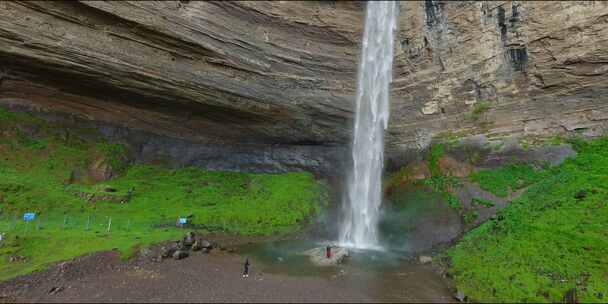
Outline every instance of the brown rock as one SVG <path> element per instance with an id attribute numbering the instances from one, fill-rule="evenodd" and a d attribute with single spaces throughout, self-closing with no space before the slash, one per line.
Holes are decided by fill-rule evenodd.
<path id="1" fill-rule="evenodd" d="M 420 180 L 428 178 L 432 177 L 431 176 L 430 170 L 428 166 L 428 162 L 427 161 L 423 161 L 421 162 L 417 162 L 409 164 L 406 169 L 408 173 L 409 172 L 408 176 L 410 180 Z"/>
<path id="2" fill-rule="evenodd" d="M 185 3 L 158 1 L 5 1 L 0 3 L 0 48 L 4 53 L 1 104 L 11 103 L 70 115 L 205 144 L 255 143 L 263 147 L 241 153 L 266 157 L 274 144 L 285 144 L 292 148 L 303 144 L 312 151 L 331 145 L 343 145 L 350 142 L 353 101 L 365 6 L 359 2 L 330 2 L 192 1 Z M 484 134 L 497 139 L 517 135 L 566 133 L 601 134 L 608 126 L 608 77 L 607 2 L 559 1 L 534 2 L 518 1 L 428 1 L 404 2 L 400 6 L 391 101 L 391 118 L 386 139 L 387 155 L 400 155 L 426 147 L 436 135 L 448 131 L 468 136 Z M 107 169 L 98 163 L 94 175 L 101 180 L 107 178 Z M 480 111 L 477 119 L 470 119 L 474 111 Z M 298 159 L 291 168 L 302 168 Z"/>
<path id="3" fill-rule="evenodd" d="M 88 172 L 89 177 L 92 181 L 97 182 L 101 182 L 109 180 L 115 175 L 114 171 L 112 167 L 108 162 L 105 157 L 98 157 L 93 161 L 89 167 Z"/>
<path id="4" fill-rule="evenodd" d="M 475 168 L 471 165 L 465 162 L 459 161 L 449 156 L 443 156 L 438 160 L 438 164 L 442 174 L 458 177 L 467 177 L 473 172 Z"/>

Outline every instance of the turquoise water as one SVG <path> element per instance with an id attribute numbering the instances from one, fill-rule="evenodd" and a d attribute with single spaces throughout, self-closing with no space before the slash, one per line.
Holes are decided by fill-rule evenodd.
<path id="1" fill-rule="evenodd" d="M 353 269 L 356 268 L 364 271 L 381 272 L 388 271 L 412 260 L 411 256 L 406 255 L 402 252 L 394 251 L 383 251 L 356 249 L 349 249 L 349 257 L 346 258 L 343 264 L 334 266 L 317 266 L 310 262 L 309 257 L 301 253 L 314 248 L 323 247 L 328 243 L 323 241 L 307 240 L 292 240 L 286 241 L 253 244 L 241 246 L 237 250 L 238 253 L 244 256 L 249 256 L 262 263 L 266 272 L 273 273 L 282 273 L 291 275 L 318 276 L 332 276 L 347 268 Z"/>

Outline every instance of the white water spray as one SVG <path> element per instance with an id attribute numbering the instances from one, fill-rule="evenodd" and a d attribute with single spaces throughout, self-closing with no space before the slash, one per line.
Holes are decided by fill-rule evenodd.
<path id="1" fill-rule="evenodd" d="M 343 246 L 367 249 L 375 249 L 380 248 L 378 240 L 377 228 L 382 195 L 381 182 L 383 165 L 384 143 L 384 131 L 388 125 L 389 113 L 389 84 L 392 79 L 392 67 L 394 51 L 394 32 L 397 26 L 398 2 L 388 1 L 368 1 L 359 71 L 353 143 L 352 149 L 353 167 L 348 179 L 344 205 L 344 216 L 340 233 L 340 242 Z"/>

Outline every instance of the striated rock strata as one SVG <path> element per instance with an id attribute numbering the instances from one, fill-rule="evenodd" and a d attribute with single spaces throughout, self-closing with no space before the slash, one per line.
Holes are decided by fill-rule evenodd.
<path id="1" fill-rule="evenodd" d="M 309 168 L 327 173 L 345 161 L 349 141 L 364 9 L 363 2 L 309 2 L 273 1 L 269 2 L 135 1 L 6 1 L 0 3 L 0 104 L 25 106 L 38 111 L 68 114 L 112 128 L 121 128 L 165 138 L 167 144 L 154 146 L 155 140 L 145 137 L 149 147 L 180 161 L 215 168 L 278 171 Z M 483 136 L 491 140 L 514 136 L 577 132 L 592 136 L 604 133 L 608 120 L 608 2 L 552 2 L 496 1 L 462 2 L 419 1 L 402 2 L 395 63 L 391 118 L 386 142 L 389 159 L 426 147 L 434 140 L 456 137 Z"/>

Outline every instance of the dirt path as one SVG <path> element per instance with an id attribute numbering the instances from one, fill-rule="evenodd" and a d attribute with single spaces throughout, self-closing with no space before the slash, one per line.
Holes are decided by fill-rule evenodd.
<path id="1" fill-rule="evenodd" d="M 158 263 L 142 257 L 126 262 L 120 260 L 118 252 L 108 252 L 81 257 L 69 262 L 61 263 L 46 271 L 20 277 L 0 284 L 0 302 L 371 302 L 441 302 L 452 301 L 450 292 L 439 276 L 424 265 L 411 265 L 380 276 L 359 270 L 346 268 L 334 275 L 327 277 L 293 276 L 265 273 L 263 266 L 252 260 L 251 276 L 245 280 L 241 276 L 243 257 L 218 250 L 209 254 L 195 253 L 188 258 L 179 261 L 170 259 Z"/>

